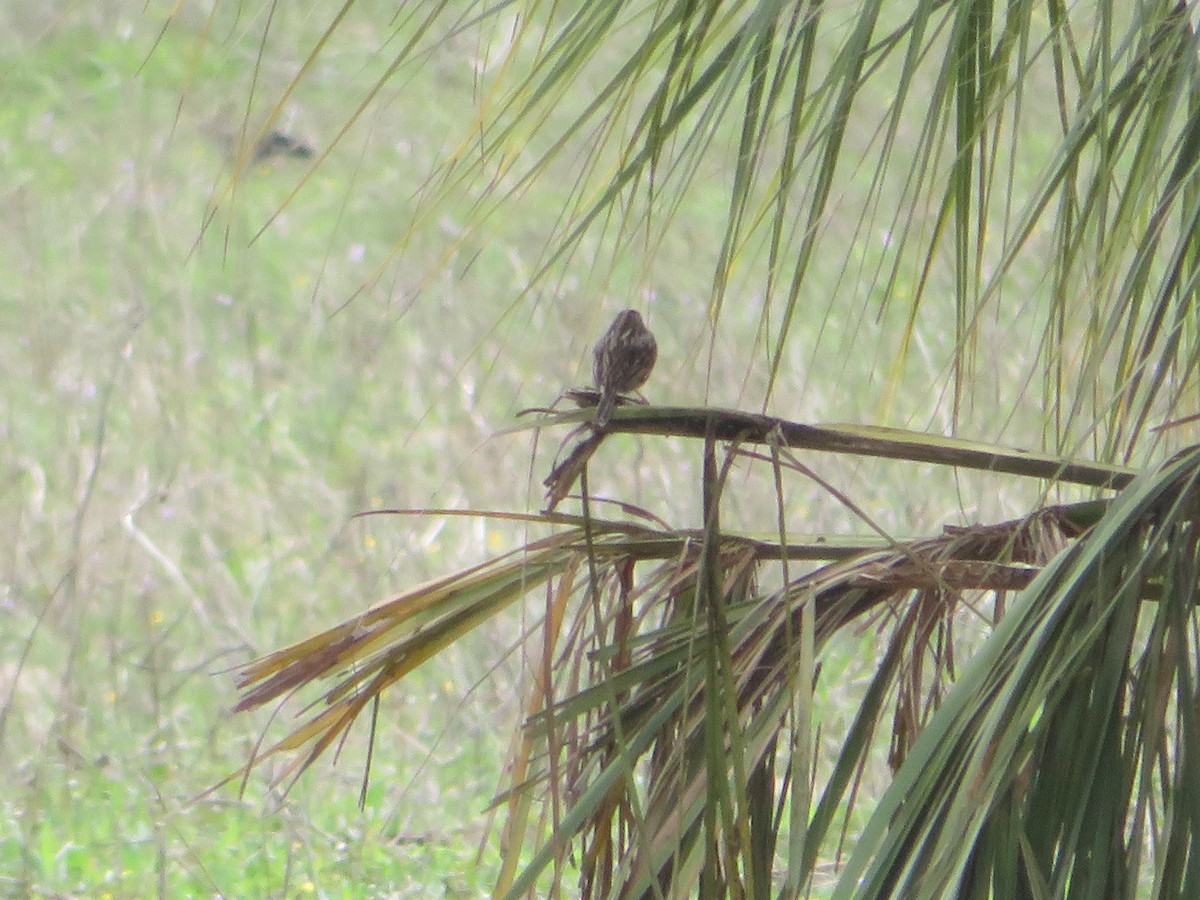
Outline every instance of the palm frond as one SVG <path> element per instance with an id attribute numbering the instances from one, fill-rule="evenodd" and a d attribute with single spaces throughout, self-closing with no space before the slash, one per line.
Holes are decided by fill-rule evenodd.
<path id="1" fill-rule="evenodd" d="M 246 669 L 241 709 L 276 700 L 321 678 L 328 684 L 304 722 L 253 761 L 295 750 L 295 775 L 338 741 L 379 693 L 470 629 L 540 586 L 550 597 L 538 636 L 544 659 L 526 699 L 528 723 L 514 750 L 500 889 L 519 896 L 575 861 L 585 896 L 711 894 L 798 896 L 854 836 L 838 896 L 1057 896 L 1200 895 L 1198 823 L 1196 450 L 1142 475 L 1135 467 L 1158 453 L 1155 418 L 1188 418 L 1196 400 L 1200 118 L 1196 36 L 1182 1 L 1082 6 L 958 2 L 764 3 L 753 0 L 602 0 L 573 7 L 534 2 L 522 17 L 498 81 L 484 85 L 471 137 L 446 159 L 409 221 L 426 222 L 442 199 L 482 186 L 469 227 L 479 228 L 571 154 L 578 154 L 528 291 L 597 234 L 614 260 L 634 248 L 646 268 L 710 162 L 730 152 L 725 221 L 706 291 L 713 340 L 743 277 L 757 281 L 742 302 L 762 303 L 756 354 L 743 354 L 771 404 L 803 338 L 818 372 L 844 372 L 847 358 L 888 381 L 876 400 L 887 409 L 911 377 L 913 349 L 950 330 L 919 374 L 921 396 L 948 393 L 947 432 L 1003 434 L 1020 404 L 1036 407 L 1020 442 L 1035 452 L 863 426 L 808 426 L 735 411 L 657 407 L 618 409 L 614 427 L 643 435 L 686 435 L 706 442 L 705 521 L 693 532 L 545 516 L 560 531 L 509 556 L 425 586 Z M 720 499 L 733 458 L 769 460 L 778 482 L 798 465 L 787 448 L 917 461 L 1121 491 L 1115 500 L 1031 509 L 1024 519 L 915 539 L 859 539 L 852 557 L 820 539 L 788 540 L 780 488 L 777 541 L 751 540 L 720 528 Z M 832 759 L 816 762 L 816 697 L 838 636 L 871 627 L 879 637 L 874 670 Z M 854 819 L 860 781 L 883 733 L 896 777 L 862 831 Z M 585 438 L 548 482 L 552 504 L 566 500 L 601 438 Z M 974 406 L 985 360 L 1019 369 L 1014 394 Z M 412 13 L 419 26 L 372 93 L 407 60 L 450 5 Z M 877 319 L 880 346 L 850 325 L 827 337 L 825 325 Z M 797 575 L 787 562 L 818 557 L 827 564 Z M 957 610 L 983 626 L 964 642 Z M 584 420 L 584 413 L 543 418 L 528 427 Z M 731 444 L 721 466 L 715 442 Z"/>
<path id="2" fill-rule="evenodd" d="M 937 537 L 858 548 L 857 554 L 819 540 L 794 545 L 726 534 L 720 528 L 719 497 L 732 461 L 749 455 L 736 440 L 720 467 L 708 437 L 706 525 L 697 532 L 548 514 L 542 520 L 559 531 L 496 560 L 417 588 L 323 633 L 251 664 L 242 673 L 240 710 L 271 702 L 319 680 L 328 682 L 299 726 L 247 763 L 247 768 L 281 753 L 297 753 L 278 779 L 297 776 L 344 737 L 358 716 L 389 687 L 468 631 L 543 585 L 551 599 L 535 642 L 544 656 L 524 705 L 529 719 L 510 766 L 511 782 L 498 799 L 508 810 L 499 890 L 516 896 L 531 890 L 549 865 L 561 870 L 577 845 L 585 895 L 650 891 L 653 884 L 707 884 L 713 889 L 751 889 L 774 876 L 768 863 L 788 840 L 786 881 L 797 889 L 811 882 L 819 861 L 837 853 L 862 769 L 881 729 L 890 732 L 889 762 L 902 772 L 938 718 L 958 674 L 956 618 L 963 609 L 989 627 L 1003 616 L 1006 596 L 1040 582 L 1042 566 L 1061 566 L 1106 507 L 1093 503 L 1048 507 L 1018 521 L 949 530 Z M 884 654 L 838 756 L 818 780 L 811 773 L 811 735 L 813 665 L 839 633 L 876 628 Z M 941 441 L 817 431 L 820 440 L 875 441 L 876 452 L 922 457 L 936 447 L 972 459 L 979 447 L 943 447 Z M 758 586 L 765 572 L 789 559 L 810 559 L 822 552 L 833 561 L 764 592 Z M 743 417 L 779 447 L 781 434 L 814 438 L 791 424 Z M 634 428 L 662 412 L 642 407 L 615 412 L 613 428 Z M 532 814 L 538 798 L 553 798 L 551 820 Z M 792 806 L 812 796 L 812 814 L 793 821 Z M 704 410 L 710 433 L 723 414 Z M 1111 467 L 1095 467 L 1110 478 L 1126 476 Z M 528 847 L 529 865 L 517 868 Z"/>
<path id="3" fill-rule="evenodd" d="M 1198 836 L 1195 798 L 1198 664 L 1197 618 L 1200 493 L 1200 453 L 1194 449 L 1133 483 L 1096 527 L 1042 572 L 971 660 L 919 738 L 860 839 L 841 878 L 838 896 L 892 896 L 914 892 L 968 896 L 1012 895 L 1095 896 L 1188 896 L 1200 888 L 1200 869 L 1190 863 Z"/>
<path id="4" fill-rule="evenodd" d="M 900 766 L 953 675 L 951 627 L 965 591 L 1020 589 L 1080 531 L 1060 509 L 1048 509 L 1027 520 L 962 531 L 826 566 L 765 595 L 754 590 L 760 569 L 786 548 L 763 549 L 732 538 L 721 541 L 717 556 L 725 630 L 718 633 L 697 608 L 704 560 L 700 541 L 648 574 L 631 595 L 621 590 L 615 571 L 604 577 L 608 600 L 600 623 L 570 633 L 587 633 L 588 642 L 559 657 L 559 683 L 573 683 L 566 670 L 591 669 L 584 688 L 530 720 L 549 754 L 563 754 L 556 767 L 544 759 L 540 777 L 564 773 L 552 788 L 571 802 L 555 833 L 533 841 L 541 849 L 521 878 L 504 886 L 512 897 L 531 890 L 542 870 L 577 837 L 583 838 L 583 884 L 596 886 L 587 896 L 606 896 L 611 885 L 638 896 L 655 883 L 700 884 L 699 868 L 708 857 L 724 860 L 722 877 L 747 887 L 754 855 L 743 858 L 743 825 L 758 836 L 787 834 L 780 819 L 796 785 L 777 773 L 791 772 L 795 722 L 791 719 L 804 610 L 812 605 L 818 649 L 849 625 L 878 627 L 889 650 L 850 742 L 823 788 L 804 842 L 805 856 L 791 860 L 797 884 L 807 882 L 823 847 L 828 853 L 835 811 L 844 807 L 854 774 L 870 749 L 869 736 L 887 713 L 883 698 L 893 694 L 892 759 Z M 730 811 L 716 838 L 703 822 L 714 780 L 723 787 Z M 716 771 L 706 750 L 715 729 L 719 734 L 722 764 Z M 636 627 L 618 642 L 608 625 L 623 616 Z M 711 702 L 714 689 L 726 697 L 715 715 Z M 714 652 L 720 663 L 714 668 L 704 662 Z M 547 738 L 563 734 L 556 750 Z M 759 811 L 751 829 L 751 808 Z"/>

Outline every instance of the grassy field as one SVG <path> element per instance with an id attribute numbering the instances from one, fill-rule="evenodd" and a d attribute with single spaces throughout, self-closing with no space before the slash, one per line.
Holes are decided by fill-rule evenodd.
<path id="1" fill-rule="evenodd" d="M 393 592 L 515 546 L 527 535 L 498 521 L 350 516 L 375 507 L 535 510 L 554 435 L 533 456 L 529 436 L 496 436 L 520 408 L 550 403 L 563 387 L 587 382 L 589 345 L 616 309 L 631 304 L 648 310 L 662 349 L 651 399 L 759 406 L 765 380 L 751 347 L 761 304 L 751 291 L 730 298 L 710 370 L 705 305 L 721 228 L 725 178 L 707 178 L 688 195 L 651 268 L 635 259 L 599 270 L 578 258 L 545 288 L 521 299 L 568 188 L 550 179 L 478 234 L 462 235 L 475 195 L 453 198 L 406 240 L 416 194 L 436 164 L 469 133 L 481 49 L 469 36 L 453 39 L 398 76 L 292 196 L 311 164 L 294 159 L 252 166 L 227 195 L 230 154 L 256 83 L 251 120 L 261 116 L 299 69 L 329 15 L 280 6 L 259 60 L 267 9 L 227 3 L 211 22 L 186 9 L 163 30 L 170 3 L 71 4 L 59 17 L 11 3 L 0 10 L 1 60 L 0 391 L 0 692 L 0 893 L 16 896 L 475 896 L 486 891 L 497 862 L 486 815 L 515 717 L 522 660 L 509 652 L 527 614 L 489 625 L 406 680 L 385 702 L 365 811 L 357 810 L 366 728 L 346 745 L 337 764 L 324 759 L 286 795 L 270 786 L 272 766 L 253 773 L 241 798 L 235 785 L 196 799 L 246 760 L 270 715 L 229 715 L 237 694 L 231 667 L 339 621 Z M 945 347 L 933 348 L 885 392 L 871 368 L 817 348 L 881 344 L 902 311 L 830 318 L 823 294 L 796 343 L 774 410 L 799 419 L 872 420 L 941 430 Z M 362 2 L 283 110 L 282 124 L 323 153 L 388 62 L 391 4 Z M 698 455 L 689 448 L 622 441 L 607 450 L 592 487 L 653 506 L 676 525 L 696 523 Z M 950 499 L 945 508 L 913 507 L 887 525 L 913 529 L 1004 511 Z M 796 530 L 817 531 L 839 520 L 835 502 L 807 485 L 797 491 Z M 771 483 L 747 478 L 729 513 L 750 527 Z M 878 476 L 862 466 L 850 484 L 870 486 Z"/>
<path id="2" fill-rule="evenodd" d="M 243 115 L 262 21 L 223 19 L 211 43 L 201 45 L 199 21 L 175 21 L 155 45 L 166 5 L 107 4 L 40 21 L 4 12 L 5 56 L 3 318 L 3 649 L 0 658 L 4 784 L 0 894 L 104 896 L 472 895 L 487 886 L 495 854 L 474 860 L 514 712 L 515 659 L 504 659 L 515 623 L 477 636 L 395 692 L 385 710 L 366 812 L 355 808 L 366 742 L 359 739 L 284 796 L 268 788 L 269 772 L 251 778 L 243 801 L 234 787 L 192 800 L 244 761 L 268 718 L 227 713 L 236 698 L 230 667 L 339 620 L 401 588 L 511 545 L 514 535 L 473 523 L 385 519 L 349 525 L 350 514 L 376 506 L 510 506 L 522 503 L 528 447 L 482 443 L 518 403 L 539 403 L 570 370 L 536 373 L 531 352 L 497 367 L 494 353 L 468 357 L 479 341 L 503 350 L 507 340 L 488 336 L 504 286 L 501 247 L 479 260 L 479 276 L 460 278 L 449 268 L 415 298 L 427 265 L 400 266 L 338 316 L 331 316 L 387 254 L 412 191 L 441 149 L 436 122 L 451 125 L 441 103 L 396 104 L 326 166 L 256 241 L 249 240 L 305 171 L 301 163 L 254 166 L 201 239 L 205 211 L 229 165 L 224 143 Z M 367 84 L 362 57 L 387 37 L 382 29 L 356 33 L 288 114 L 288 128 L 314 142 L 331 134 Z M 317 34 L 318 21 L 277 22 L 286 51 L 266 62 L 266 92 L 279 90 Z M 433 254 L 445 238 L 434 226 L 412 252 Z M 496 283 L 492 296 L 474 296 L 480 282 Z"/>

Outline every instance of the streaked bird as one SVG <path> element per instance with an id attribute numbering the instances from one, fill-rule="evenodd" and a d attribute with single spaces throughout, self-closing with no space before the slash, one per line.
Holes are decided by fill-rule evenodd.
<path id="1" fill-rule="evenodd" d="M 594 422 L 597 427 L 605 427 L 620 394 L 637 390 L 648 380 L 656 361 L 657 347 L 655 339 L 636 310 L 628 309 L 618 314 L 594 348 L 594 380 L 599 393 L 599 401 Z"/>

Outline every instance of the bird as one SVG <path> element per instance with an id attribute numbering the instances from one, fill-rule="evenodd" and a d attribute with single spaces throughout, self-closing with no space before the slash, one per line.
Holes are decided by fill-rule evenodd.
<path id="1" fill-rule="evenodd" d="M 627 309 L 619 313 L 594 348 L 593 373 L 599 399 L 594 423 L 600 429 L 606 426 L 619 394 L 637 390 L 648 380 L 657 358 L 657 342 L 637 310 Z"/>
<path id="2" fill-rule="evenodd" d="M 253 161 L 260 162 L 282 156 L 304 159 L 312 158 L 315 152 L 313 148 L 297 138 L 278 130 L 273 130 L 258 142 L 253 153 Z"/>

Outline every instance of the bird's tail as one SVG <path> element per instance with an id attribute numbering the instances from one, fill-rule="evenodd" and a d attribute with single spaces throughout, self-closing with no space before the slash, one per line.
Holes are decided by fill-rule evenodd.
<path id="1" fill-rule="evenodd" d="M 594 421 L 597 427 L 602 428 L 606 426 L 615 405 L 616 398 L 616 394 L 610 391 L 602 391 Z"/>

